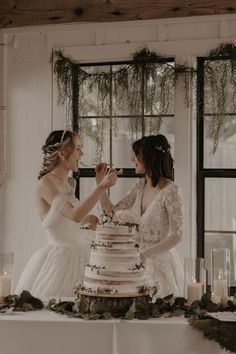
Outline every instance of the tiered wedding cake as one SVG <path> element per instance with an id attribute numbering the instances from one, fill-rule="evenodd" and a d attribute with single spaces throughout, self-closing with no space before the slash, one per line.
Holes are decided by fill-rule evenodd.
<path id="1" fill-rule="evenodd" d="M 138 293 L 139 289 L 143 287 L 144 281 L 144 267 L 140 263 L 140 257 L 139 246 L 136 244 L 134 231 L 128 226 L 116 225 L 113 223 L 108 223 L 103 225 L 98 225 L 96 233 L 96 241 L 92 243 L 91 248 L 90 262 L 86 265 L 84 285 L 85 289 L 88 289 L 93 292 L 102 293 L 113 293 L 130 295 L 133 293 Z"/>

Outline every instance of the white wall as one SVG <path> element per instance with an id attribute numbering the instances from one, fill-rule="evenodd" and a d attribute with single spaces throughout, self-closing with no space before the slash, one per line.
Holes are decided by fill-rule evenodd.
<path id="1" fill-rule="evenodd" d="M 178 63 L 192 63 L 197 55 L 206 55 L 209 50 L 216 47 L 220 42 L 234 41 L 236 34 L 236 15 L 223 15 L 221 16 L 212 16 L 131 22 L 50 26 L 1 30 L 1 39 L 5 45 L 0 48 L 5 53 L 0 52 L 0 70 L 3 65 L 5 74 L 4 89 L 0 91 L 0 105 L 7 105 L 5 110 L 7 142 L 6 146 L 7 168 L 7 176 L 0 190 L 1 201 L 0 206 L 1 237 L 0 248 L 15 252 L 15 282 L 30 255 L 45 242 L 34 205 L 34 198 L 36 179 L 41 163 L 40 149 L 47 135 L 52 128 L 63 128 L 63 110 L 56 105 L 56 88 L 52 81 L 52 73 L 49 58 L 52 48 L 64 48 L 64 52 L 81 61 L 91 62 L 130 59 L 133 52 L 145 46 L 163 55 L 175 56 Z M 176 182 L 182 187 L 184 201 L 185 215 L 184 241 L 179 250 L 181 256 L 194 254 L 196 241 L 195 212 L 195 121 L 190 108 L 185 108 L 179 86 L 176 92 L 175 113 L 176 118 L 175 137 Z M 1 128 L 0 139 L 3 139 L 4 132 Z M 4 153 L 2 148 L 0 156 L 2 162 Z M 0 116 L 2 120 L 2 111 Z"/>

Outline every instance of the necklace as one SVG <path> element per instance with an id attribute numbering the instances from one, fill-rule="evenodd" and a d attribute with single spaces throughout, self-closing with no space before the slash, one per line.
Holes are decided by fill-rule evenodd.
<path id="1" fill-rule="evenodd" d="M 75 185 L 75 181 L 73 177 L 66 176 L 66 177 L 59 176 L 53 171 L 50 173 L 59 180 L 62 182 L 59 182 L 58 180 L 57 184 L 60 184 L 60 188 L 62 188 L 62 189 L 66 194 L 70 195 L 74 193 Z"/>
<path id="2" fill-rule="evenodd" d="M 50 173 L 57 178 L 59 179 L 68 181 L 68 176 L 65 177 L 59 176 L 53 171 Z"/>

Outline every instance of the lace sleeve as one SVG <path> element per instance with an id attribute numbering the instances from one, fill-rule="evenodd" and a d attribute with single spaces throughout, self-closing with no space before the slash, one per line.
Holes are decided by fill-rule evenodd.
<path id="1" fill-rule="evenodd" d="M 139 190 L 141 183 L 143 183 L 141 179 L 140 181 L 139 181 L 133 185 L 129 192 L 125 195 L 123 199 L 116 204 L 114 205 L 111 201 L 107 194 L 104 194 L 102 198 L 101 199 L 101 205 L 104 211 L 109 214 L 110 213 L 113 211 L 114 212 L 121 210 L 125 210 L 130 209 L 133 205 L 135 201 L 137 193 L 138 189 Z"/>
<path id="2" fill-rule="evenodd" d="M 165 206 L 168 214 L 169 226 L 169 231 L 167 236 L 159 242 L 151 247 L 146 249 L 142 253 L 145 258 L 153 257 L 159 254 L 172 248 L 181 241 L 183 232 L 183 219 L 182 200 L 177 186 L 173 184 L 172 187 L 167 190 L 165 198 Z"/>

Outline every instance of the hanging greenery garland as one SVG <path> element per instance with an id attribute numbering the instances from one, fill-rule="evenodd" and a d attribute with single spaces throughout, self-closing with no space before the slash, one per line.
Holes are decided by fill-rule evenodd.
<path id="1" fill-rule="evenodd" d="M 224 43 L 215 49 L 210 51 L 208 56 L 204 64 L 204 86 L 205 92 L 204 96 L 205 100 L 204 105 L 204 114 L 212 114 L 211 118 L 207 121 L 208 125 L 208 137 L 212 140 L 213 144 L 212 152 L 215 153 L 219 143 L 220 137 L 222 137 L 227 130 L 231 130 L 233 124 L 236 125 L 235 117 L 232 113 L 236 112 L 236 47 L 231 43 Z"/>
<path id="2" fill-rule="evenodd" d="M 72 122 L 72 130 L 84 132 L 96 142 L 96 161 L 100 161 L 103 154 L 104 136 L 104 131 L 108 117 L 119 115 L 119 112 L 127 112 L 129 117 L 128 126 L 131 140 L 135 140 L 142 134 L 150 134 L 159 132 L 163 122 L 163 118 L 169 111 L 173 95 L 173 89 L 177 80 L 181 80 L 186 105 L 189 106 L 193 87 L 196 81 L 196 69 L 182 65 L 175 65 L 164 57 L 144 48 L 133 55 L 133 60 L 127 64 L 123 64 L 112 70 L 94 66 L 88 67 L 81 66 L 70 58 L 63 55 L 61 51 L 55 51 L 52 56 L 58 89 L 58 103 L 63 104 L 67 103 L 66 109 L 72 111 L 65 114 Z M 236 123 L 233 113 L 236 109 L 236 49 L 233 43 L 226 43 L 210 51 L 204 62 L 204 112 L 208 135 L 213 144 L 212 152 L 215 153 L 218 146 L 220 137 Z M 90 113 L 95 116 L 102 116 L 96 122 L 96 127 L 92 126 L 91 119 L 80 119 Z M 113 130 L 117 133 L 119 120 L 113 117 Z M 151 118 L 154 114 L 155 119 L 143 119 L 145 111 Z M 112 102 L 109 95 L 113 89 Z"/>
<path id="3" fill-rule="evenodd" d="M 115 116 L 120 112 L 128 112 L 129 119 L 128 124 L 131 140 L 135 140 L 141 135 L 145 133 L 150 134 L 159 132 L 163 121 L 163 115 L 168 113 L 173 95 L 173 91 L 176 78 L 175 66 L 165 58 L 145 48 L 134 54 L 132 61 L 127 64 L 118 66 L 116 70 L 100 70 L 96 67 L 86 67 L 80 66 L 69 57 L 65 57 L 61 51 L 55 51 L 52 56 L 57 83 L 58 91 L 58 102 L 63 105 L 67 100 L 73 104 L 67 106 L 72 108 L 72 129 L 84 132 L 96 141 L 96 160 L 100 161 L 103 153 L 104 137 L 104 131 L 106 120 L 110 115 Z M 107 117 L 97 120 L 96 129 L 93 128 L 89 119 L 82 119 L 79 117 L 88 115 L 91 111 L 96 116 Z M 151 116 L 155 114 L 155 119 L 143 119 L 144 112 Z M 118 131 L 118 120 L 113 119 L 113 127 L 116 132 Z M 111 103 L 110 96 L 112 89 L 114 93 Z M 75 78 L 75 66 L 77 70 L 77 75 Z M 93 100 L 90 99 L 93 94 Z"/>

